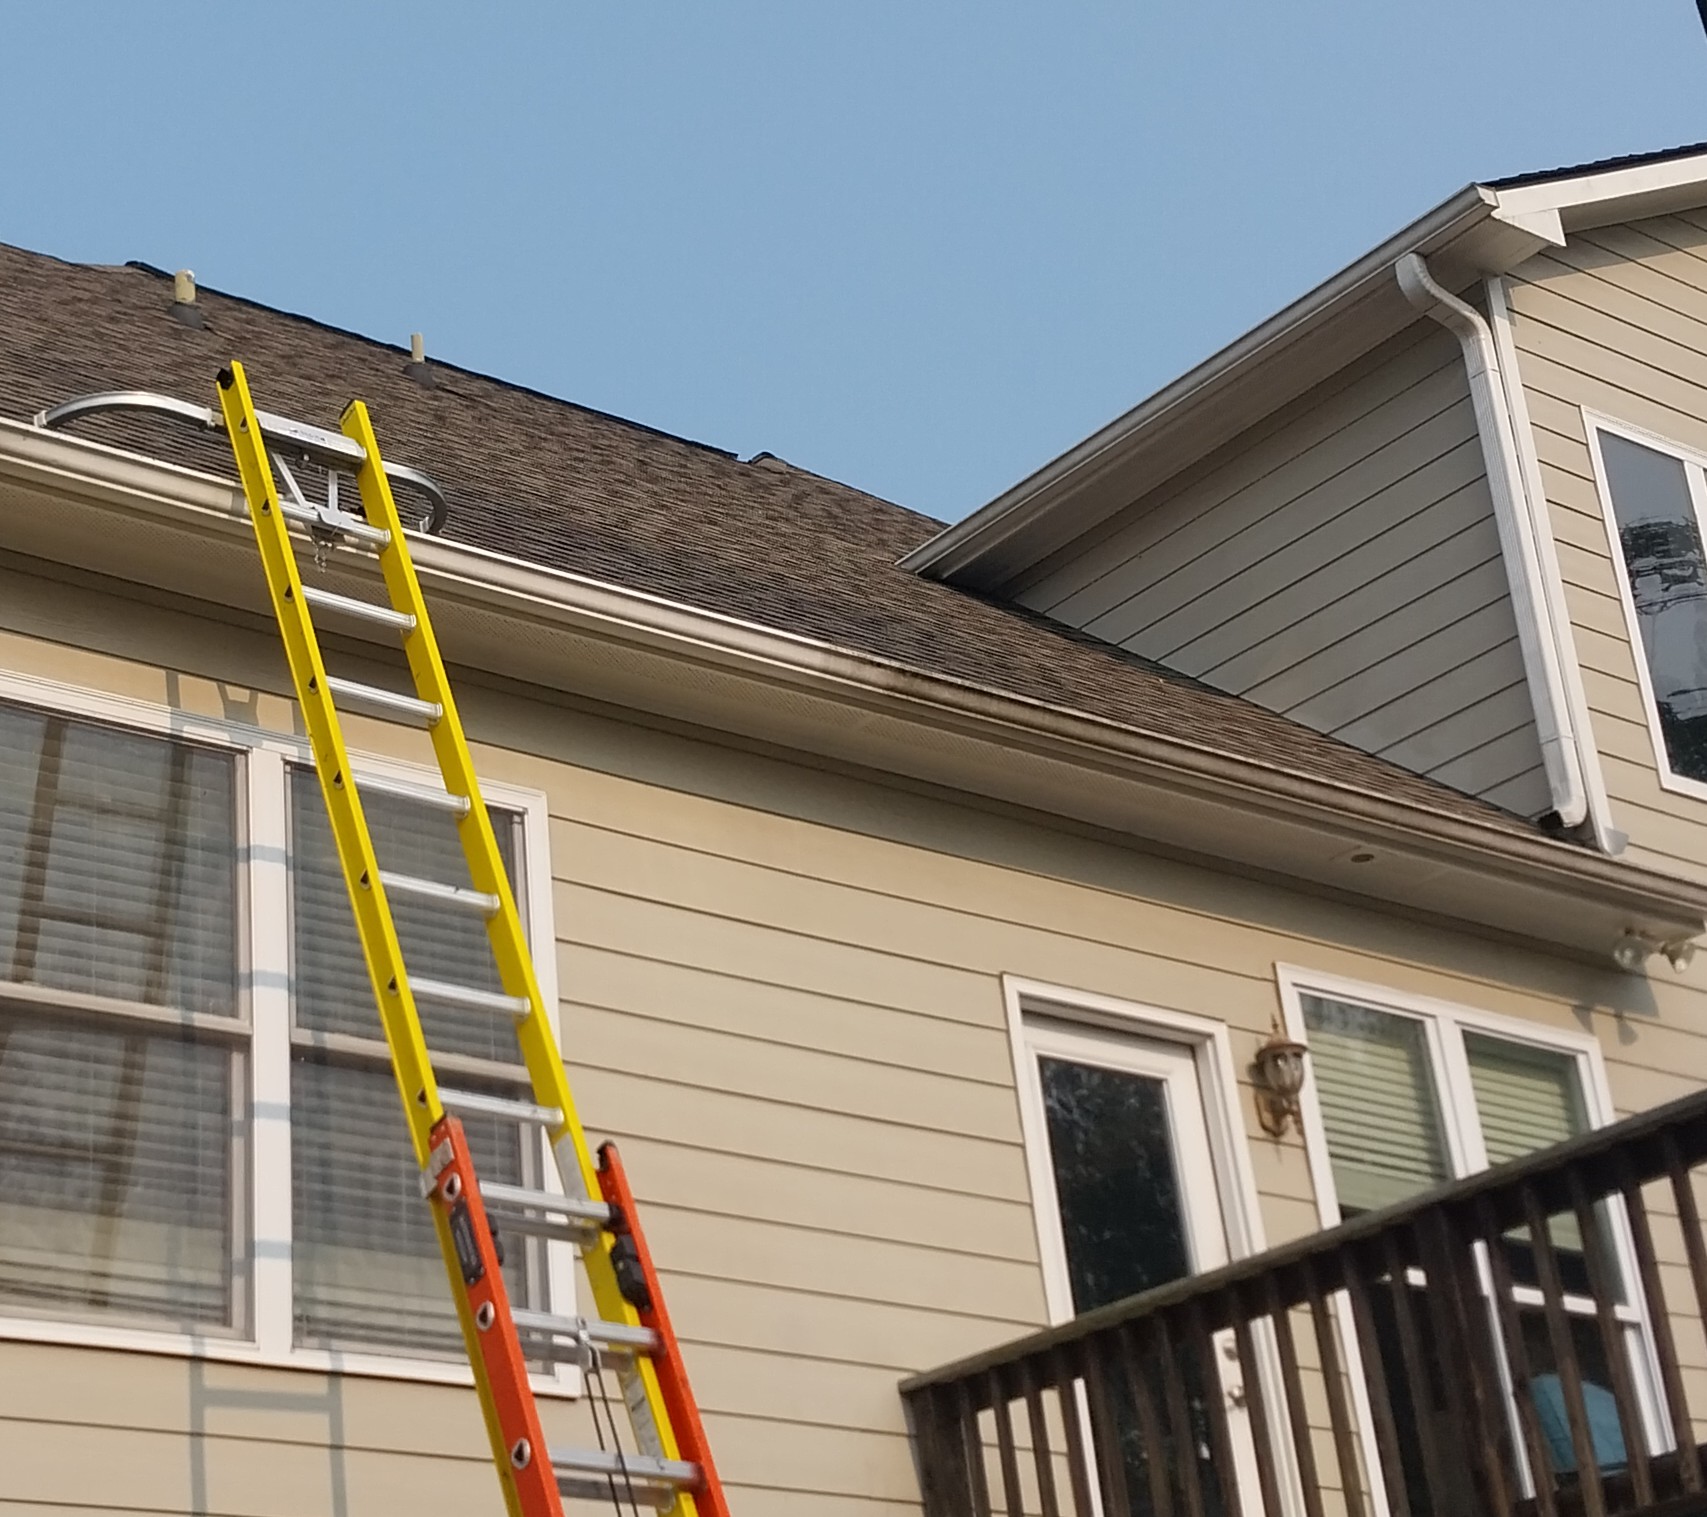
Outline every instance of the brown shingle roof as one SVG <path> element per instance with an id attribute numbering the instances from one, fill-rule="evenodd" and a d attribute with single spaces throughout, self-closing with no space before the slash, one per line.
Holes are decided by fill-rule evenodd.
<path id="1" fill-rule="evenodd" d="M 941 528 L 940 522 L 772 459 L 753 462 L 448 365 L 434 364 L 430 388 L 407 375 L 402 350 L 232 297 L 203 291 L 200 330 L 170 316 L 171 283 L 148 268 L 75 265 L 0 244 L 0 413 L 20 419 L 77 394 L 121 388 L 151 389 L 213 405 L 213 375 L 232 356 L 243 359 L 262 408 L 331 426 L 352 394 L 369 402 L 389 456 L 429 470 L 443 485 L 452 505 L 444 536 L 911 666 L 915 669 L 1107 720 L 1152 736 L 1184 742 L 1453 815 L 1529 831 L 1531 824 L 1252 705 L 1040 619 L 898 570 L 895 561 Z M 230 475 L 224 444 L 151 422 L 103 419 L 77 425 L 80 434 Z"/>

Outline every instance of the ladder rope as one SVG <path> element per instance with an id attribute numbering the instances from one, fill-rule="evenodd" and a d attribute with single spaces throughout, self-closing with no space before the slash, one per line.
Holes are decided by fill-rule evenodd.
<path id="1" fill-rule="evenodd" d="M 604 1429 L 600 1422 L 599 1409 L 601 1404 L 610 1427 L 611 1441 L 608 1449 L 617 1455 L 617 1467 L 608 1478 L 613 1507 L 618 1517 L 623 1517 L 623 1508 L 617 1488 L 617 1477 L 620 1472 L 628 1497 L 631 1517 L 639 1517 L 639 1506 L 632 1478 L 622 1457 L 621 1438 L 611 1400 L 603 1377 L 601 1356 L 598 1349 L 589 1343 L 587 1350 L 586 1376 L 596 1385 L 596 1394 L 589 1407 L 600 1452 L 607 1451 Z"/>

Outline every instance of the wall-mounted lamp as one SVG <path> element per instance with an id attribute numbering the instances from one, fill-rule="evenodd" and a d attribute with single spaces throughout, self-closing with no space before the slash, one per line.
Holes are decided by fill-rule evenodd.
<path id="1" fill-rule="evenodd" d="M 1627 973 L 1641 973 L 1649 957 L 1657 953 L 1666 958 L 1675 972 L 1681 973 L 1688 969 L 1695 955 L 1696 945 L 1692 939 L 1682 938 L 1668 940 L 1634 929 L 1626 929 L 1613 944 L 1611 955 L 1615 964 Z"/>
<path id="2" fill-rule="evenodd" d="M 1283 1137 L 1291 1125 L 1303 1131 L 1300 1101 L 1306 1070 L 1307 1046 L 1284 1037 L 1277 1022 L 1268 1040 L 1258 1050 L 1255 1057 L 1256 1096 L 1259 1120 L 1264 1130 L 1276 1138 Z"/>

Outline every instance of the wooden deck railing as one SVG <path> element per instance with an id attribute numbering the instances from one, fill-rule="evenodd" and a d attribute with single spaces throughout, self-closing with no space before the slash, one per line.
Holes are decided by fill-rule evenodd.
<path id="1" fill-rule="evenodd" d="M 1328 1517 L 1341 1511 L 1366 1517 L 1608 1517 L 1707 1513 L 1699 1439 L 1707 1429 L 1707 1253 L 1690 1172 L 1707 1158 L 1707 1091 L 1212 1273 L 1185 1279 L 908 1381 L 901 1387 L 914 1437 L 927 1517 L 1236 1517 Z"/>

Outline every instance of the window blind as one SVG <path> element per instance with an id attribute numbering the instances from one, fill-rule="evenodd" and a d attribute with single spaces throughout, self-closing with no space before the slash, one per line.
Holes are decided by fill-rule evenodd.
<path id="1" fill-rule="evenodd" d="M 0 1008 L 0 1149 L 6 1181 L 0 1188 L 0 1287 L 11 1308 L 163 1319 L 182 1325 L 230 1322 L 232 1315 L 232 1053 L 145 1027 L 119 1028 Z"/>
<path id="2" fill-rule="evenodd" d="M 235 1015 L 235 874 L 233 762 L 224 753 L 0 704 L 0 979 L 220 1015 Z"/>
<path id="3" fill-rule="evenodd" d="M 1468 1031 L 1463 1035 L 1483 1137 L 1490 1164 L 1499 1164 L 1565 1140 L 1587 1130 L 1588 1125 L 1575 1060 L 1567 1054 Z"/>
<path id="4" fill-rule="evenodd" d="M 232 1151 L 242 1054 L 201 1034 L 124 1011 L 126 1002 L 236 1019 L 234 761 L 223 752 L 0 703 L 0 1174 L 0 1294 L 9 1309 L 196 1325 L 234 1323 L 240 1293 L 234 1287 L 236 1180 Z M 5 996 L 7 983 L 108 998 L 111 1010 L 70 1012 Z"/>
<path id="5" fill-rule="evenodd" d="M 317 777 L 312 770 L 294 767 L 291 773 L 294 1024 L 302 1030 L 338 1032 L 378 1040 L 382 1035 Z M 388 898 L 410 974 L 494 991 L 501 989 L 483 920 L 469 911 L 394 893 Z M 382 870 L 469 886 L 468 870 L 454 823 L 447 815 L 402 799 L 370 792 L 362 801 Z M 521 1058 L 510 1022 L 486 1012 L 422 1003 L 419 1008 L 428 1043 L 434 1050 L 517 1064 Z M 512 813 L 492 812 L 505 868 L 515 883 L 516 822 Z"/>
<path id="6" fill-rule="evenodd" d="M 1490 1165 L 1496 1165 L 1565 1140 L 1586 1130 L 1589 1126 L 1576 1061 L 1567 1054 L 1478 1033 L 1465 1032 L 1464 1042 L 1482 1135 Z M 1582 1232 L 1574 1217 L 1567 1214 L 1550 1218 L 1549 1235 L 1556 1248 L 1579 1255 L 1583 1247 Z M 1527 1238 L 1527 1230 L 1520 1230 L 1512 1238 Z"/>
<path id="7" fill-rule="evenodd" d="M 1310 1036 L 1310 1061 L 1327 1136 L 1332 1171 L 1342 1215 L 1371 1210 L 1400 1201 L 1449 1178 L 1447 1152 L 1423 1026 L 1418 1021 L 1327 998 L 1307 995 L 1301 999 Z"/>
<path id="8" fill-rule="evenodd" d="M 292 1083 L 295 1341 L 312 1346 L 365 1346 L 454 1355 L 461 1343 L 429 1214 L 419 1199 L 418 1179 L 316 773 L 296 766 L 290 773 L 294 1057 Z M 485 989 L 500 989 L 483 921 L 458 907 L 392 895 L 391 907 L 410 974 Z M 454 884 L 470 883 L 455 824 L 441 812 L 376 793 L 363 801 L 381 868 Z M 428 1043 L 436 1053 L 465 1055 L 517 1067 L 516 1081 L 493 1084 L 458 1074 L 455 1084 L 511 1095 L 527 1093 L 513 1028 L 508 1017 L 423 1003 L 419 1007 Z M 463 1121 L 483 1178 L 496 1182 L 539 1184 L 529 1133 L 491 1118 Z M 513 1300 L 543 1306 L 543 1253 L 538 1243 L 517 1236 L 506 1240 L 506 1277 Z M 511 813 L 492 813 L 506 870 L 515 881 L 518 821 Z M 371 1046 L 367 1055 L 316 1048 L 316 1034 L 330 1032 L 361 1039 Z"/>
<path id="9" fill-rule="evenodd" d="M 460 1336 L 428 1207 L 421 1201 L 418 1178 L 391 1070 L 325 1062 L 303 1053 L 293 1061 L 293 1215 L 296 1342 L 317 1346 L 361 1344 L 451 1355 L 460 1351 Z M 524 1164 L 523 1130 L 494 1118 L 470 1116 L 463 1119 L 482 1181 L 520 1184 L 535 1166 Z M 505 1235 L 505 1278 L 515 1305 L 544 1304 L 530 1293 L 529 1279 L 541 1280 L 537 1246 L 516 1235 Z"/>

